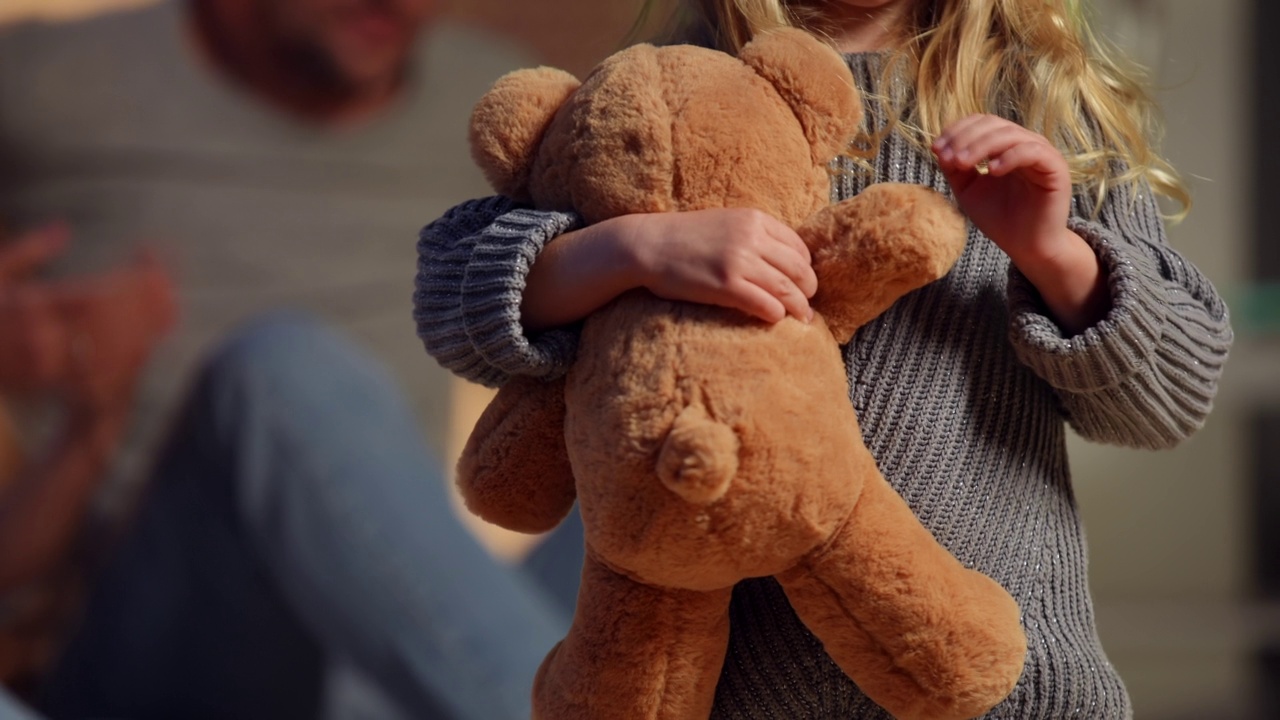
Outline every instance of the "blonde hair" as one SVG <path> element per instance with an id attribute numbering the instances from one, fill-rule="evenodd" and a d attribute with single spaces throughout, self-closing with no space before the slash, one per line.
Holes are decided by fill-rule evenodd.
<path id="1" fill-rule="evenodd" d="M 923 149 L 953 120 L 975 113 L 992 113 L 1011 118 L 1055 141 L 1071 166 L 1074 183 L 1092 190 L 1099 205 L 1112 183 L 1149 186 L 1178 205 L 1177 218 L 1184 216 L 1192 203 L 1184 182 L 1155 149 L 1162 134 L 1157 107 L 1138 79 L 1142 74 L 1090 30 L 1077 0 L 916 0 L 917 5 L 902 32 L 902 42 L 884 65 L 888 125 L 863 142 L 873 147 L 894 127 Z M 833 30 L 822 10 L 829 0 L 684 0 L 677 22 L 680 37 L 734 53 L 756 33 L 783 26 L 803 27 L 821 37 Z M 907 93 L 892 93 L 891 76 L 915 78 Z"/>

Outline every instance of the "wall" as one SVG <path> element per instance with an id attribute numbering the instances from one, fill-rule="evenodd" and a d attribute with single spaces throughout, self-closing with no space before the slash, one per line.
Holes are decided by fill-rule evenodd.
<path id="1" fill-rule="evenodd" d="M 644 4 L 644 0 L 539 0 L 535 2 L 514 2 L 510 0 L 443 0 L 445 15 L 462 22 L 480 26 L 513 39 L 527 46 L 541 62 L 581 73 L 588 69 L 600 58 L 621 47 Z M 35 17 L 55 19 L 71 18 L 106 9 L 144 5 L 157 0 L 0 0 L 0 23 L 18 18 Z"/>
<path id="2" fill-rule="evenodd" d="M 1263 636 L 1279 632 L 1272 613 L 1246 602 L 1250 587 L 1248 470 L 1243 435 L 1246 409 L 1263 387 L 1280 387 L 1277 364 L 1267 365 L 1250 336 L 1240 334 L 1214 412 L 1203 431 L 1173 452 L 1149 453 L 1071 444 L 1076 485 L 1091 544 L 1090 576 L 1105 646 L 1132 690 L 1139 718 L 1251 717 L 1254 680 L 1251 653 Z M 1114 31 L 1117 41 L 1139 49 L 1151 65 L 1167 124 L 1166 154 L 1190 182 L 1196 205 L 1187 221 L 1170 229 L 1170 242 L 1200 267 L 1231 301 L 1243 289 L 1251 234 L 1249 54 L 1249 0 L 1110 0 L 1102 29 Z"/>

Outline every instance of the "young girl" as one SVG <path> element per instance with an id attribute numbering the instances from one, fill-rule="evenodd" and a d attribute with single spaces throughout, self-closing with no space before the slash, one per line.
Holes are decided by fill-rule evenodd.
<path id="1" fill-rule="evenodd" d="M 733 53 L 754 34 L 786 24 L 805 27 L 842 50 L 869 104 L 864 139 L 875 155 L 834 160 L 832 199 L 845 199 L 877 181 L 915 182 L 949 193 L 972 222 L 967 249 L 948 277 L 903 298 L 844 348 L 852 395 L 867 442 L 885 475 L 939 540 L 964 563 L 998 580 L 1020 603 L 1029 644 L 1024 676 L 990 718 L 1124 718 L 1133 714 L 1123 685 L 1098 644 L 1087 586 L 1084 542 L 1067 470 L 1063 420 L 1088 439 L 1143 448 L 1171 447 L 1199 428 L 1208 413 L 1231 338 L 1226 308 L 1203 275 L 1167 246 L 1154 192 L 1186 205 L 1186 193 L 1174 173 L 1154 155 L 1147 137 L 1151 107 L 1142 91 L 1099 51 L 1066 0 L 690 0 L 688 36 Z M 788 314 L 806 318 L 816 281 L 793 231 L 754 211 L 735 209 L 622 217 L 583 229 L 574 214 L 527 210 L 499 197 L 465 203 L 422 231 L 416 311 L 421 337 L 436 359 L 465 377 L 496 386 L 515 374 L 549 378 L 565 372 L 574 357 L 575 322 L 629 288 L 644 287 L 663 297 L 733 306 L 771 323 Z M 776 582 L 762 579 L 742 583 L 733 594 L 731 644 L 717 692 L 714 718 L 885 718 L 831 662 L 793 613 Z"/>

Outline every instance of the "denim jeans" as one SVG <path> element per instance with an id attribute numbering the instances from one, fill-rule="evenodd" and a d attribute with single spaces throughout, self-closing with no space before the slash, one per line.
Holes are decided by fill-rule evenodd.
<path id="1" fill-rule="evenodd" d="M 3 687 L 0 687 L 0 720 L 39 720 L 39 718 L 5 691 Z"/>
<path id="2" fill-rule="evenodd" d="M 437 462 L 426 450 L 417 424 L 380 368 L 345 341 L 313 322 L 293 316 L 272 316 L 245 328 L 208 362 L 170 438 L 131 530 L 94 587 L 86 616 L 43 693 L 42 709 L 52 718 L 287 720 L 318 717 L 324 668 L 335 660 L 358 667 L 410 718 L 484 719 L 529 718 L 532 678 L 544 655 L 567 630 L 581 553 L 581 524 L 570 520 L 559 538 L 535 555 L 554 588 L 492 559 L 454 517 Z"/>

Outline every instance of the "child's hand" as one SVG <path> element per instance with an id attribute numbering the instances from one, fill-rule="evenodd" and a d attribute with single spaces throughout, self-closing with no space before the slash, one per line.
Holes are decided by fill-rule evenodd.
<path id="1" fill-rule="evenodd" d="M 1067 225 L 1073 190 L 1069 165 L 1060 151 L 1046 138 L 1014 123 L 992 115 L 972 115 L 949 125 L 931 146 L 940 167 L 951 185 L 960 208 L 983 233 L 998 245 L 1039 291 L 1057 320 L 1070 333 L 1080 332 L 1103 316 L 1109 305 L 1096 255 Z"/>
<path id="2" fill-rule="evenodd" d="M 57 289 L 56 300 L 72 342 L 70 370 L 66 385 L 67 399 L 75 410 L 99 412 L 116 408 L 129 401 L 134 387 L 154 349 L 173 327 L 177 314 L 175 289 L 167 269 L 151 256 L 143 256 L 129 265 L 93 277 L 76 279 Z"/>
<path id="3" fill-rule="evenodd" d="M 1070 169 L 1062 153 L 1043 136 L 1007 120 L 991 115 L 973 115 L 950 124 L 935 141 L 932 148 L 962 210 L 979 229 L 1006 252 L 1018 264 L 1056 255 L 1064 238 L 1072 194 Z"/>
<path id="4" fill-rule="evenodd" d="M 636 264 L 638 283 L 662 298 L 733 307 L 772 324 L 789 315 L 808 322 L 813 314 L 808 301 L 816 292 L 817 282 L 809 251 L 795 231 L 766 212 L 748 209 L 711 209 L 699 211 L 629 216 L 619 235 Z"/>
<path id="5" fill-rule="evenodd" d="M 817 283 L 807 248 L 793 230 L 762 211 L 743 209 L 713 209 L 700 211 L 629 215 L 606 220 L 563 235 L 547 245 L 530 270 L 521 302 L 521 322 L 526 331 L 535 332 L 576 322 L 628 290 L 644 287 L 663 298 L 736 308 L 768 322 L 777 322 L 789 314 L 807 321 L 813 316 L 807 300 L 816 293 Z"/>

